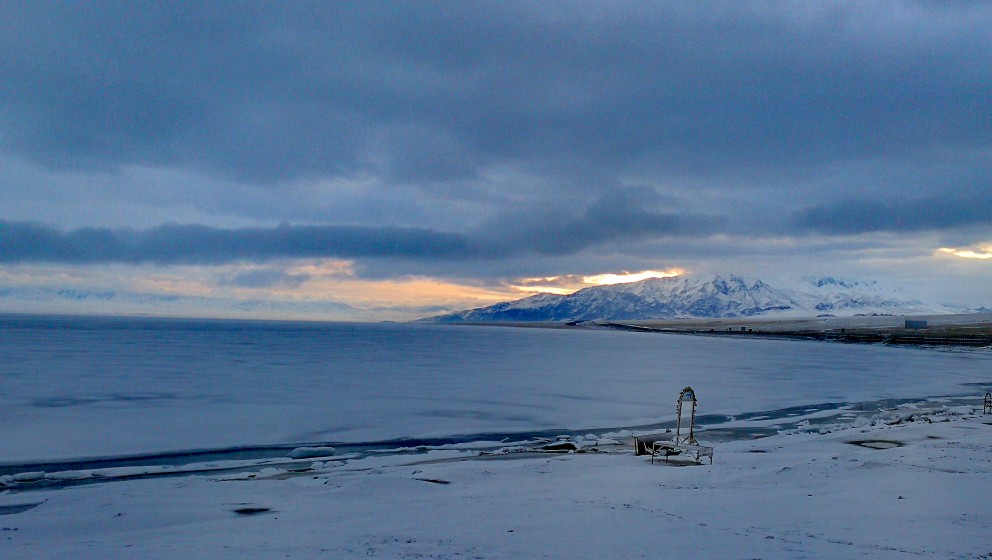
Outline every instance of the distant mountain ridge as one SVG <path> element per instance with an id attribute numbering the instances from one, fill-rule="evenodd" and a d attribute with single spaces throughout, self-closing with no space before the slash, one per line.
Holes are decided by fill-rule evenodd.
<path id="1" fill-rule="evenodd" d="M 789 282 L 779 282 L 776 287 L 765 281 L 731 274 L 708 277 L 682 276 L 667 278 L 653 278 L 631 283 L 588 287 L 568 295 L 542 294 L 480 308 L 426 318 L 422 322 L 447 323 L 462 323 L 613 320 L 637 320 L 683 318 L 723 318 L 767 316 L 813 317 L 818 315 L 895 314 L 931 314 L 961 312 L 944 306 L 910 299 L 894 289 L 886 289 L 876 282 L 846 281 L 828 277 Z"/>

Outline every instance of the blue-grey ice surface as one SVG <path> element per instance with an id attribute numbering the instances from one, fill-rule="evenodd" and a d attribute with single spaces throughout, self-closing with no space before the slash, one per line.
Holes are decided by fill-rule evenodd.
<path id="1" fill-rule="evenodd" d="M 954 352 L 800 341 L 698 337 L 607 331 L 389 324 L 335 324 L 147 319 L 0 316 L 0 463 L 6 463 L 263 445 L 308 445 L 550 430 L 592 430 L 649 425 L 673 420 L 675 398 L 684 386 L 693 385 L 699 397 L 699 415 L 740 417 L 792 407 L 840 406 L 846 403 L 973 393 L 976 385 L 992 382 L 992 355 L 988 351 Z"/>

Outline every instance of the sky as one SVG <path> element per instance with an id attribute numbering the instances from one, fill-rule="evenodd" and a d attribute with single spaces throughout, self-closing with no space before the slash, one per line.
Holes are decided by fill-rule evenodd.
<path id="1" fill-rule="evenodd" d="M 978 307 L 992 301 L 992 3 L 960 1 L 799 2 L 133 2 L 0 2 L 0 295 L 0 312 L 65 312 L 345 320 L 400 320 L 525 297 L 541 289 L 561 293 L 632 274 L 740 274 L 758 278 L 831 276 L 888 283 L 937 303 Z"/>

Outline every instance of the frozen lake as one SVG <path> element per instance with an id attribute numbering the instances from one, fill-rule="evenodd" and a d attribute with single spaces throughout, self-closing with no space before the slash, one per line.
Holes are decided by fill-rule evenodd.
<path id="1" fill-rule="evenodd" d="M 628 332 L 391 324 L 331 324 L 82 317 L 35 317 L 0 315 L 0 464 L 268 445 L 304 445 L 535 432 L 544 430 L 599 431 L 656 425 L 674 420 L 674 400 L 683 386 L 693 385 L 699 398 L 699 414 L 709 422 L 725 422 L 736 416 L 758 425 L 774 425 L 774 413 L 791 407 L 836 409 L 848 403 L 975 394 L 977 400 L 992 381 L 992 354 L 986 349 L 963 352 L 795 341 L 678 336 Z"/>

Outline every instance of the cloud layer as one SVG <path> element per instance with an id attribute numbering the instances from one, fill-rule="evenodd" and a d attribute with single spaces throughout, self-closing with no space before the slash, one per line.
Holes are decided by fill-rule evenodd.
<path id="1" fill-rule="evenodd" d="M 895 263 L 915 236 L 922 253 L 992 241 L 992 3 L 910 0 L 864 3 L 435 2 L 429 5 L 388 2 L 114 3 L 0 2 L 0 214 L 0 263 L 211 265 L 299 258 L 349 258 L 366 278 L 400 278 L 411 273 L 487 284 L 501 279 L 717 265 L 735 258 L 759 270 L 770 263 L 857 269 L 870 250 Z M 298 284 L 302 279 L 275 272 L 269 277 L 231 276 L 231 285 Z"/>
<path id="2" fill-rule="evenodd" d="M 346 258 L 377 257 L 401 257 L 439 259 L 476 257 L 481 250 L 462 236 L 420 229 L 398 228 L 370 228 L 339 226 L 296 226 L 284 225 L 273 228 L 218 229 L 200 225 L 164 225 L 142 231 L 87 228 L 63 232 L 49 227 L 33 224 L 0 222 L 0 262 L 46 262 L 88 264 L 99 263 L 218 264 L 236 261 L 262 261 L 289 258 L 340 257 Z"/>
<path id="3" fill-rule="evenodd" d="M 115 263 L 196 264 L 223 264 L 237 261 L 258 262 L 298 258 L 395 259 L 421 260 L 440 265 L 447 260 L 464 261 L 495 259 L 531 254 L 556 256 L 567 255 L 598 245 L 690 234 L 714 220 L 706 217 L 651 212 L 640 208 L 634 200 L 620 198 L 597 201 L 576 219 L 523 227 L 512 237 L 494 236 L 483 231 L 471 235 L 442 232 L 424 228 L 350 226 L 295 226 L 285 223 L 275 227 L 228 229 L 199 225 L 168 224 L 142 230 L 89 227 L 65 231 L 43 224 L 0 221 L 0 263 L 40 262 L 74 264 Z"/>
<path id="4" fill-rule="evenodd" d="M 789 167 L 927 149 L 935 145 L 988 145 L 987 114 L 990 48 L 986 28 L 991 8 L 983 3 L 890 2 L 870 5 L 827 3 L 775 7 L 764 3 L 671 4 L 525 3 L 441 3 L 431 7 L 370 2 L 358 5 L 318 3 L 186 6 L 182 9 L 141 2 L 124 4 L 6 3 L 3 71 L 10 79 L 4 93 L 4 145 L 16 153 L 51 166 L 81 167 L 150 164 L 194 166 L 215 174 L 259 182 L 369 172 L 393 181 L 420 183 L 477 178 L 487 167 L 509 163 L 542 167 L 546 162 L 621 170 L 645 166 L 678 173 L 720 173 L 744 166 Z"/>

